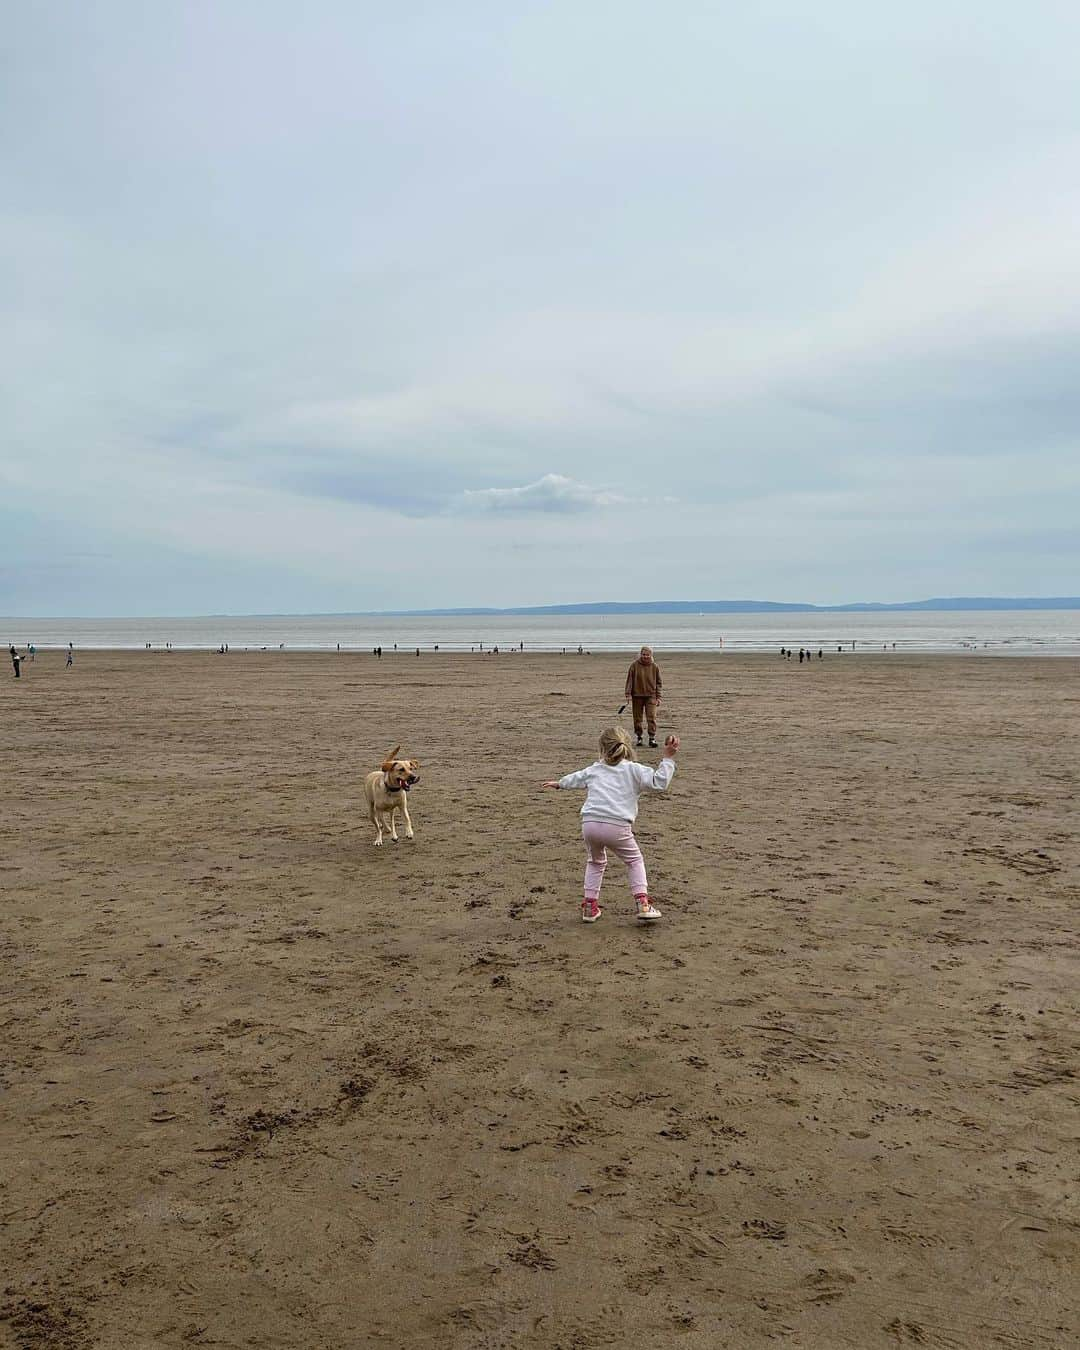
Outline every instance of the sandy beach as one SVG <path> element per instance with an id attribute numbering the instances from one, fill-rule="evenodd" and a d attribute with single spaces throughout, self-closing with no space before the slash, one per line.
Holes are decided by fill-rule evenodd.
<path id="1" fill-rule="evenodd" d="M 621 700 L 626 658 L 150 653 L 38 653 L 1 691 L 6 758 L 0 913 L 0 1346 L 22 1350 L 160 1347 L 447 1347 L 451 1350 L 616 1347 L 1047 1347 L 1076 1345 L 1080 1204 L 1077 1051 L 1080 674 L 1070 660 L 834 655 L 806 667 L 774 657 L 665 656 L 662 728 L 684 738 L 671 792 L 643 800 L 638 829 L 663 923 L 636 928 L 621 866 L 610 865 L 600 924 L 581 925 L 580 794 L 541 793 L 539 781 L 587 764 Z M 397 742 L 423 763 L 411 800 L 416 839 L 375 850 L 362 809 L 362 779 Z"/>

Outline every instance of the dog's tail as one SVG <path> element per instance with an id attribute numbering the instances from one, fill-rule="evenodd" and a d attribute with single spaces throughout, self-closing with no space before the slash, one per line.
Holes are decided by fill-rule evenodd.
<path id="1" fill-rule="evenodd" d="M 395 762 L 398 752 L 401 748 L 399 743 L 388 755 L 381 766 L 384 772 L 389 772 Z"/>

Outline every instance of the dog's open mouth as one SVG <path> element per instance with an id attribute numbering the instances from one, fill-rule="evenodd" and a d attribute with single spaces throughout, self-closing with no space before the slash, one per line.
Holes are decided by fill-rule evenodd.
<path id="1" fill-rule="evenodd" d="M 419 782 L 419 777 L 413 777 L 402 782 L 400 786 L 403 791 L 408 792 L 411 788 L 413 786 Z"/>

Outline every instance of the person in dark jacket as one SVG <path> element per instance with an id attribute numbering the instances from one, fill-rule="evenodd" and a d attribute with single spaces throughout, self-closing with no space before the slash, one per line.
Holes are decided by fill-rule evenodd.
<path id="1" fill-rule="evenodd" d="M 650 747 L 657 748 L 656 734 L 657 730 L 656 717 L 662 694 L 662 681 L 659 668 L 654 659 L 651 647 L 643 646 L 640 650 L 639 658 L 629 667 L 625 689 L 626 700 L 632 702 L 634 728 L 637 746 L 642 746 L 643 720 L 647 726 Z"/>

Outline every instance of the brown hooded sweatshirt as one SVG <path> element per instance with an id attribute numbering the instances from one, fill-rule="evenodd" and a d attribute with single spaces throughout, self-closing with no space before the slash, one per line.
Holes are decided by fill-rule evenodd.
<path id="1" fill-rule="evenodd" d="M 639 658 L 629 668 L 626 685 L 626 697 L 649 698 L 659 698 L 662 690 L 662 682 L 659 667 L 654 660 L 645 665 Z"/>

